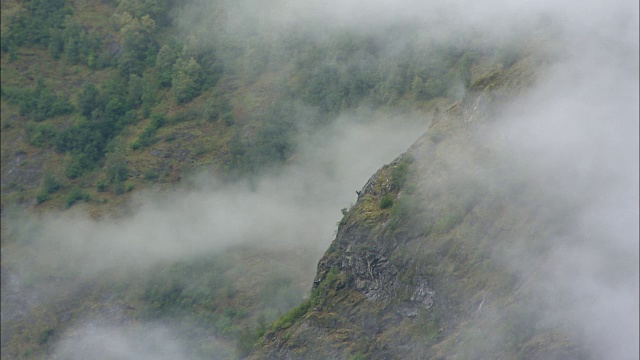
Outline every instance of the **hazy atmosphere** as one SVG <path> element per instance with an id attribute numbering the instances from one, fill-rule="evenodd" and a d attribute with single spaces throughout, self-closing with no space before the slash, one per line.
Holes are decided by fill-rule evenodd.
<path id="1" fill-rule="evenodd" d="M 467 165 L 470 144 L 459 144 L 463 150 L 442 155 L 441 162 L 451 168 L 449 181 L 464 179 L 472 183 L 500 184 L 507 179 L 519 179 L 542 195 L 524 206 L 537 210 L 548 206 L 532 224 L 561 211 L 562 231 L 542 240 L 530 232 L 513 241 L 513 247 L 495 252 L 493 260 L 534 283 L 536 295 L 544 305 L 539 323 L 566 328 L 593 359 L 637 359 L 639 343 L 639 140 L 639 7 L 637 1 L 503 1 L 335 0 L 327 1 L 253 0 L 225 1 L 192 0 L 170 12 L 180 37 L 211 47 L 234 81 L 262 72 L 275 75 L 278 86 L 297 79 L 290 59 L 304 52 L 287 44 L 303 44 L 318 51 L 343 31 L 370 41 L 375 51 L 354 56 L 344 68 L 340 53 L 310 61 L 314 76 L 322 78 L 321 68 L 333 66 L 346 73 L 403 62 L 399 54 L 414 45 L 412 57 L 431 56 L 432 47 L 422 52 L 422 44 L 472 44 L 477 49 L 515 46 L 522 55 L 539 54 L 534 84 L 491 112 L 494 116 L 479 127 L 472 145 L 491 153 L 496 163 Z M 274 305 L 261 315 L 270 323 L 303 298 L 312 287 L 318 261 L 333 241 L 341 218 L 357 199 L 357 193 L 377 170 L 397 158 L 428 130 L 435 115 L 446 121 L 446 109 L 467 94 L 467 83 L 455 77 L 442 94 L 452 101 L 418 106 L 390 90 L 378 96 L 386 102 L 380 107 L 345 99 L 342 108 L 323 108 L 324 102 L 305 107 L 295 102 L 294 147 L 282 164 L 232 178 L 203 167 L 185 173 L 180 183 L 170 189 L 137 188 L 127 203 L 113 215 L 90 217 L 87 203 L 69 209 L 32 212 L 21 206 L 2 206 L 3 234 L 12 240 L 2 251 L 2 272 L 11 267 L 10 282 L 3 277 L 3 330 L 10 320 L 38 310 L 41 305 L 99 281 L 105 273 L 120 272 L 133 278 L 164 264 L 187 262 L 210 254 L 231 269 L 224 277 L 243 273 L 245 267 L 229 249 L 253 248 L 253 256 L 277 253 L 281 256 L 259 269 L 267 276 L 286 272 L 294 295 L 274 294 Z M 127 308 L 115 306 L 99 312 L 75 313 L 70 325 L 57 334 L 47 359 L 229 359 L 237 355 L 217 350 L 218 337 L 208 336 L 214 350 L 195 352 L 185 340 L 190 323 L 169 317 L 156 321 L 146 317 L 137 317 L 134 325 L 125 322 Z M 44 274 L 75 280 L 74 284 L 38 291 L 48 281 Z M 250 145 L 254 128 L 237 126 L 236 137 Z M 545 254 L 531 252 L 537 240 L 551 247 Z M 11 295 L 24 291 L 29 301 L 13 301 Z M 326 116 L 320 126 L 305 117 Z M 294 101 L 309 95 L 291 90 Z M 234 318 L 254 321 L 259 316 L 251 314 Z M 471 115 L 464 123 L 481 121 Z M 297 43 L 292 38 L 310 36 Z M 262 302 L 271 295 L 261 292 Z"/>
<path id="2" fill-rule="evenodd" d="M 629 7 L 593 7 L 597 14 L 580 13 L 581 19 L 568 18 L 569 39 L 564 58 L 552 66 L 532 93 L 509 106 L 492 132 L 502 137 L 510 154 L 515 157 L 526 175 L 552 198 L 571 209 L 569 230 L 561 237 L 552 240 L 554 251 L 537 277 L 542 294 L 552 301 L 554 309 L 547 317 L 554 322 L 565 321 L 577 327 L 598 358 L 634 359 L 638 357 L 638 237 L 638 130 L 638 32 L 632 28 L 637 26 L 637 4 L 628 3 Z M 507 260 L 516 266 L 527 253 L 518 254 L 516 250 L 516 257 Z"/>
<path id="3" fill-rule="evenodd" d="M 333 126 L 301 140 L 302 146 L 297 157 L 283 172 L 231 184 L 220 181 L 208 173 L 197 174 L 186 180 L 184 188 L 168 193 L 144 192 L 135 197 L 126 215 L 115 219 L 93 220 L 80 209 L 38 218 L 24 217 L 13 219 L 8 226 L 10 231 L 20 232 L 24 226 L 30 226 L 30 232 L 18 235 L 19 241 L 36 241 L 39 263 L 68 267 L 83 274 L 96 274 L 109 268 L 146 266 L 158 261 L 179 259 L 225 248 L 229 246 L 249 244 L 267 247 L 274 246 L 296 247 L 301 246 L 317 256 L 321 255 L 333 238 L 341 208 L 347 207 L 356 199 L 356 193 L 380 164 L 388 163 L 405 150 L 427 127 L 429 118 L 425 116 L 399 116 L 399 124 L 393 125 L 370 112 L 341 116 Z M 24 266 L 32 266 L 25 260 Z"/>

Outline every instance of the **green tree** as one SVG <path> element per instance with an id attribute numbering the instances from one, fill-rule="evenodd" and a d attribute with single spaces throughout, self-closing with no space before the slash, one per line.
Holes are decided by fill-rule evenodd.
<path id="1" fill-rule="evenodd" d="M 55 139 L 57 133 L 55 129 L 51 124 L 47 123 L 35 124 L 30 122 L 25 125 L 26 136 L 30 144 L 39 147 L 43 147 L 51 141 Z"/>
<path id="2" fill-rule="evenodd" d="M 67 60 L 72 64 L 79 64 L 81 61 L 81 56 L 84 49 L 80 38 L 84 30 L 81 25 L 76 22 L 71 16 L 66 16 L 64 23 L 63 37 L 64 45 L 64 53 Z"/>
<path id="3" fill-rule="evenodd" d="M 136 107 L 141 104 L 143 95 L 144 87 L 143 81 L 141 77 L 135 74 L 131 74 L 129 78 L 128 87 L 128 98 L 130 107 Z"/>
<path id="4" fill-rule="evenodd" d="M 142 111 L 143 117 L 149 117 L 151 113 L 151 107 L 157 102 L 156 91 L 156 81 L 154 77 L 149 73 L 145 73 L 142 78 L 143 89 L 141 98 L 142 104 Z"/>
<path id="5" fill-rule="evenodd" d="M 121 153 L 118 153 L 108 160 L 106 166 L 105 164 L 106 169 L 107 179 L 109 183 L 113 184 L 125 181 L 127 178 L 129 173 L 126 161 L 124 159 Z"/>
<path id="6" fill-rule="evenodd" d="M 171 86 L 172 80 L 173 66 L 176 60 L 176 56 L 175 51 L 168 46 L 164 44 L 160 49 L 156 57 L 156 70 L 159 82 L 161 86 L 166 87 Z"/>
<path id="7" fill-rule="evenodd" d="M 175 62 L 172 81 L 174 99 L 179 104 L 187 102 L 199 95 L 201 90 L 202 70 L 200 66 L 193 57 L 187 60 L 181 58 Z"/>
<path id="8" fill-rule="evenodd" d="M 59 59 L 62 54 L 64 50 L 64 43 L 63 30 L 56 28 L 50 29 L 50 38 L 48 46 L 49 53 L 53 59 Z"/>
<path id="9" fill-rule="evenodd" d="M 65 16 L 71 13 L 71 8 L 66 6 L 64 0 L 30 0 L 24 2 L 24 10 L 17 12 L 10 20 L 7 33 L 5 39 L 10 45 L 21 46 L 26 44 L 39 45 L 46 48 L 49 44 L 51 29 L 61 28 L 64 20 Z"/>
<path id="10" fill-rule="evenodd" d="M 172 0 L 120 0 L 118 4 L 117 11 L 122 13 L 126 12 L 132 15 L 132 16 L 140 18 L 147 15 L 154 19 L 155 21 L 159 21 L 161 25 L 167 25 L 169 21 L 168 16 L 168 11 L 170 7 Z"/>
<path id="11" fill-rule="evenodd" d="M 73 107 L 66 99 L 57 97 L 53 91 L 46 84 L 42 78 L 37 78 L 35 87 L 31 90 L 27 89 L 3 88 L 3 94 L 4 98 L 11 102 L 16 103 L 19 107 L 19 111 L 21 115 L 30 117 L 37 121 L 41 121 L 48 118 L 69 113 L 73 111 Z"/>
<path id="12" fill-rule="evenodd" d="M 85 83 L 78 96 L 78 106 L 81 114 L 86 117 L 90 117 L 92 113 L 95 109 L 99 108 L 99 100 L 100 94 L 96 86 L 92 83 Z"/>
<path id="13" fill-rule="evenodd" d="M 151 51 L 155 56 L 155 41 L 153 35 L 155 34 L 156 26 L 154 20 L 147 15 L 138 19 L 125 12 L 125 13 L 119 16 L 119 22 L 121 26 L 120 32 L 122 37 L 122 45 L 123 49 L 118 62 L 118 66 L 122 75 L 128 76 L 132 74 L 140 75 L 146 64 L 147 59 Z"/>

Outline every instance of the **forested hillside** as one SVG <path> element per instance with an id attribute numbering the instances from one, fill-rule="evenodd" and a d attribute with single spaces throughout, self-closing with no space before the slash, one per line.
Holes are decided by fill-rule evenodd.
<path id="1" fill-rule="evenodd" d="M 629 80 L 619 81 L 624 96 L 610 98 L 613 79 L 637 79 L 627 62 L 638 58 L 633 34 L 624 36 L 637 21 L 623 6 L 598 11 L 586 5 L 584 20 L 570 13 L 565 6 L 507 7 L 408 1 L 366 4 L 363 1 L 309 2 L 239 0 L 4 0 L 1 3 L 1 66 L 2 357 L 7 359 L 544 358 L 544 355 L 596 356 L 603 353 L 581 345 L 594 337 L 582 336 L 572 323 L 566 329 L 546 320 L 556 302 L 532 295 L 541 288 L 526 283 L 525 269 L 509 265 L 525 257 L 509 246 L 512 236 L 541 237 L 529 266 L 536 267 L 553 257 L 549 237 L 563 237 L 572 220 L 566 213 L 591 208 L 591 200 L 577 201 L 570 191 L 544 216 L 550 178 L 565 187 L 565 168 L 595 180 L 574 188 L 608 198 L 598 185 L 606 159 L 627 159 L 628 147 L 636 144 L 620 134 L 629 134 Z M 586 114 L 616 113 L 610 129 L 590 120 L 592 131 L 573 136 L 556 113 L 568 114 L 567 120 L 580 117 L 573 111 L 582 105 Z M 568 166 L 568 161 L 528 172 L 526 162 L 538 164 L 559 154 L 571 154 L 581 167 Z M 620 277 L 621 289 L 637 274 L 626 267 L 638 258 L 626 257 L 615 270 L 631 275 Z M 624 184 L 621 209 L 628 212 L 627 176 L 612 171 L 612 183 Z M 541 124 L 522 131 L 532 136 L 519 138 L 519 146 L 503 140 L 522 129 L 516 124 Z M 582 139 L 606 148 L 598 157 L 583 149 Z M 493 326 L 500 331 L 490 342 L 485 342 L 480 327 Z M 630 253 L 626 234 L 612 253 Z M 381 276 L 372 269 L 391 263 L 395 273 Z M 592 133 L 614 134 L 620 148 Z M 496 262 L 496 254 L 516 254 L 508 263 Z M 539 156 L 535 143 L 557 151 Z M 557 112 L 536 113 L 536 101 Z M 584 95 L 553 103 L 580 88 Z M 590 90 L 607 92 L 606 106 Z M 480 317 L 478 304 L 497 316 Z M 637 296 L 614 298 L 637 304 Z M 430 303 L 423 312 L 413 302 Z"/>
<path id="2" fill-rule="evenodd" d="M 296 152 L 296 136 L 301 132 L 312 132 L 332 121 L 340 112 L 365 106 L 371 109 L 428 107 L 438 98 L 460 99 L 471 78 L 474 64 L 511 65 L 517 58 L 519 49 L 510 47 L 513 38 L 489 47 L 471 34 L 455 34 L 439 39 L 404 38 L 410 27 L 388 28 L 366 33 L 352 29 L 329 29 L 321 35 L 304 28 L 284 33 L 260 24 L 245 23 L 241 33 L 225 22 L 224 11 L 240 11 L 233 6 L 222 2 L 175 2 L 167 1 L 36 1 L 3 3 L 2 62 L 3 140 L 3 205 L 18 203 L 48 207 L 68 207 L 81 200 L 96 205 L 106 201 L 119 203 L 123 193 L 155 183 L 174 183 L 181 174 L 202 165 L 227 178 L 259 173 L 263 169 L 284 163 Z M 199 8 L 204 8 L 209 18 L 191 18 Z"/>

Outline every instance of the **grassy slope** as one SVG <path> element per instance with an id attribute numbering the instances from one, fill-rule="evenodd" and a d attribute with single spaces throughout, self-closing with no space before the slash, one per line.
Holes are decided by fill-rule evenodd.
<path id="1" fill-rule="evenodd" d="M 161 114 L 171 121 L 156 132 L 157 142 L 140 150 L 132 150 L 129 145 L 141 134 L 150 121 L 147 117 L 132 125 L 128 125 L 113 141 L 127 163 L 130 172 L 125 184 L 126 189 L 140 189 L 158 185 L 164 188 L 176 182 L 182 175 L 204 165 L 215 171 L 222 171 L 223 164 L 229 160 L 228 142 L 236 128 L 252 127 L 245 114 L 254 112 L 268 105 L 275 94 L 273 76 L 265 73 L 252 84 L 240 83 L 236 80 L 227 78 L 221 80 L 217 87 L 208 90 L 189 103 L 178 105 L 172 99 L 170 89 L 159 89 L 156 94 L 158 101 L 150 112 Z M 30 145 L 25 133 L 25 125 L 34 122 L 19 114 L 18 106 L 2 100 L 1 114 L 2 158 L 2 208 L 18 204 L 39 210 L 65 209 L 65 198 L 72 187 L 77 187 L 90 196 L 89 206 L 91 212 L 97 216 L 104 212 L 111 212 L 128 199 L 129 193 L 115 195 L 112 191 L 99 192 L 96 188 L 96 183 L 105 177 L 102 165 L 76 179 L 67 179 L 63 172 L 71 158 L 56 152 L 50 145 L 40 148 Z M 83 84 L 89 82 L 98 86 L 115 75 L 116 69 L 92 70 L 83 65 L 71 65 L 63 58 L 53 61 L 47 50 L 25 46 L 15 51 L 19 59 L 10 63 L 8 54 L 3 52 L 0 62 L 2 72 L 1 81 L 2 87 L 32 88 L 37 78 L 44 78 L 46 82 L 58 95 L 70 99 L 74 105 Z M 99 2 L 80 1 L 74 3 L 74 19 L 86 27 L 117 38 L 110 20 L 113 9 Z M 230 127 L 220 121 L 204 120 L 202 114 L 205 99 L 214 91 L 223 91 L 235 106 L 236 124 Z M 52 195 L 52 199 L 41 204 L 36 204 L 35 199 L 44 173 L 52 173 L 62 184 L 62 190 Z M 76 122 L 73 114 L 55 117 L 41 122 L 60 129 Z M 2 4 L 3 27 L 19 6 L 16 2 L 7 1 Z M 102 163 L 106 163 L 113 154 L 108 153 Z"/>
<path id="2" fill-rule="evenodd" d="M 91 198 L 83 209 L 96 217 L 118 212 L 134 192 L 152 187 L 156 190 L 170 188 L 188 173 L 203 166 L 215 173 L 228 158 L 228 142 L 235 129 L 220 121 L 208 121 L 200 116 L 204 100 L 211 91 L 224 91 L 233 105 L 254 111 L 265 106 L 273 95 L 273 76 L 267 73 L 252 84 L 245 84 L 224 77 L 219 84 L 191 102 L 180 106 L 175 104 L 168 89 L 157 91 L 158 103 L 151 111 L 179 121 L 170 122 L 156 132 L 157 142 L 141 150 L 132 150 L 129 146 L 150 122 L 144 119 L 128 127 L 113 141 L 123 149 L 129 172 L 125 187 L 133 190 L 116 196 L 108 187 L 105 192 L 98 191 L 95 184 L 104 177 L 103 169 L 97 168 L 76 179 L 66 179 L 63 169 L 70 160 L 68 156 L 55 152 L 52 147 L 39 148 L 29 144 L 25 136 L 24 124 L 30 121 L 19 114 L 18 107 L 3 100 L 1 104 L 2 184 L 2 207 L 6 210 L 15 204 L 39 212 L 57 211 L 66 207 L 66 196 L 75 186 Z M 152 287 L 151 277 L 144 273 L 132 278 L 130 273 L 111 272 L 98 282 L 73 275 L 47 274 L 46 265 L 42 273 L 18 274 L 7 270 L 21 267 L 3 254 L 2 263 L 3 287 L 20 280 L 24 285 L 17 294 L 7 291 L 3 297 L 4 314 L 17 311 L 21 316 L 3 321 L 2 342 L 3 359 L 40 359 L 51 353 L 53 344 L 78 320 L 101 315 L 116 308 L 126 327 L 132 328 L 145 321 L 154 308 L 144 296 L 144 290 Z M 181 321 L 192 321 L 197 318 L 209 319 L 209 326 L 193 325 L 204 332 L 191 339 L 195 355 L 210 356 L 225 353 L 231 358 L 236 358 L 236 340 L 239 331 L 246 327 L 253 329 L 261 322 L 273 320 L 300 298 L 307 285 L 309 271 L 299 272 L 309 260 L 303 256 L 291 257 L 300 250 L 292 249 L 243 249 L 228 250 L 221 268 L 202 270 L 205 275 L 221 278 L 219 285 L 201 289 L 205 294 L 194 309 L 179 309 L 186 313 Z M 42 77 L 61 95 L 70 98 L 73 104 L 83 84 L 89 82 L 99 85 L 117 70 L 111 68 L 95 71 L 81 65 L 70 65 L 63 59 L 54 61 L 46 50 L 22 46 L 17 52 L 18 61 L 10 62 L 5 52 L 0 59 L 2 86 L 33 87 L 36 77 Z M 110 27 L 109 18 L 113 10 L 99 2 L 79 1 L 74 4 L 74 18 L 82 24 L 117 36 Z M 62 185 L 62 189 L 51 195 L 51 199 L 41 204 L 34 202 L 44 173 L 51 173 Z M 29 247 L 12 242 L 5 231 L 8 219 L 3 218 L 3 253 L 20 255 L 31 251 Z M 2 1 L 3 30 L 19 4 L 13 1 Z M 42 121 L 59 129 L 73 122 L 72 114 Z M 251 126 L 241 111 L 236 111 L 236 127 Z M 161 265 L 158 270 L 166 270 L 165 280 L 177 275 L 171 272 L 171 266 Z M 215 264 L 219 254 L 208 254 L 210 263 Z M 111 155 L 107 154 L 103 162 L 108 162 Z M 158 176 L 149 178 L 150 172 Z"/>

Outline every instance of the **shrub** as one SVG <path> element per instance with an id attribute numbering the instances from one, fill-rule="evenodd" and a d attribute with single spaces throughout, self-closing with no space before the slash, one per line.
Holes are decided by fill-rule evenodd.
<path id="1" fill-rule="evenodd" d="M 45 173 L 42 184 L 42 189 L 41 189 L 44 193 L 51 194 L 56 192 L 61 189 L 61 185 L 55 178 L 51 173 Z"/>
<path id="2" fill-rule="evenodd" d="M 106 183 L 104 180 L 98 180 L 96 184 L 96 187 L 99 192 L 104 192 L 106 189 L 107 184 Z"/>
<path id="3" fill-rule="evenodd" d="M 46 344 L 55 334 L 55 330 L 51 328 L 48 328 L 40 333 L 37 340 L 39 344 Z"/>
<path id="4" fill-rule="evenodd" d="M 120 120 L 120 122 L 122 126 L 128 124 L 134 124 L 138 121 L 138 117 L 136 111 L 134 110 L 128 110 Z"/>
<path id="5" fill-rule="evenodd" d="M 50 199 L 51 197 L 48 193 L 41 191 L 36 196 L 36 200 L 37 204 L 40 204 Z"/>
<path id="6" fill-rule="evenodd" d="M 408 176 L 409 170 L 409 165 L 405 162 L 399 162 L 391 171 L 391 186 L 392 190 L 397 190 L 403 187 L 405 183 Z"/>
<path id="7" fill-rule="evenodd" d="M 92 112 L 98 108 L 104 108 L 99 105 L 99 101 L 100 95 L 99 91 L 95 85 L 91 83 L 85 83 L 81 91 L 78 96 L 78 106 L 81 114 L 86 117 L 90 117 Z"/>
<path id="8" fill-rule="evenodd" d="M 83 171 L 81 167 L 78 162 L 74 161 L 72 161 L 67 167 L 65 170 L 65 176 L 69 179 L 74 179 L 81 175 Z"/>
<path id="9" fill-rule="evenodd" d="M 67 208 L 69 208 L 74 204 L 79 201 L 87 201 L 89 200 L 89 196 L 81 191 L 77 187 L 73 187 L 69 193 L 67 195 L 65 204 Z"/>
<path id="10" fill-rule="evenodd" d="M 151 121 L 140 135 L 135 141 L 130 144 L 131 149 L 136 150 L 142 147 L 148 146 L 156 142 L 157 140 L 154 134 L 156 130 L 165 125 L 166 121 L 165 117 L 159 114 L 155 114 L 151 116 Z"/>
<path id="11" fill-rule="evenodd" d="M 144 179 L 150 181 L 156 180 L 159 176 L 158 173 L 152 170 L 151 170 L 144 172 Z"/>
<path id="12" fill-rule="evenodd" d="M 226 124 L 228 118 L 233 120 L 232 112 L 233 108 L 229 102 L 229 101 L 222 97 L 214 95 L 208 101 L 203 112 L 203 115 L 207 120 L 216 121 L 220 118 L 224 119 Z"/>
<path id="13" fill-rule="evenodd" d="M 65 170 L 65 174 L 69 179 L 73 179 L 78 177 L 86 171 L 94 168 L 97 161 L 101 155 L 101 153 L 98 153 L 96 149 L 88 146 L 85 153 L 75 152 L 70 163 Z"/>
<path id="14" fill-rule="evenodd" d="M 383 209 L 391 208 L 393 204 L 393 199 L 389 194 L 385 194 L 381 197 L 380 201 L 379 206 L 382 210 Z"/>
<path id="15" fill-rule="evenodd" d="M 123 183 L 119 182 L 112 184 L 112 189 L 114 194 L 116 195 L 120 195 L 124 193 L 125 191 L 125 187 Z"/>
<path id="16" fill-rule="evenodd" d="M 360 352 L 355 352 L 355 353 L 350 355 L 348 359 L 351 360 L 363 360 L 367 359 L 366 355 Z"/>
<path id="17" fill-rule="evenodd" d="M 128 175 L 128 168 L 125 161 L 122 159 L 117 159 L 108 163 L 106 167 L 106 172 L 109 183 L 115 183 L 122 182 L 127 179 Z"/>
<path id="18" fill-rule="evenodd" d="M 30 117 L 36 121 L 41 121 L 45 119 L 60 115 L 67 114 L 74 110 L 73 106 L 64 98 L 58 98 L 50 88 L 45 83 L 41 78 L 36 81 L 35 87 L 31 89 L 25 89 L 9 87 L 2 89 L 3 96 L 6 100 L 19 106 L 19 110 L 21 115 Z"/>
<path id="19" fill-rule="evenodd" d="M 152 130 L 156 130 L 160 128 L 165 125 L 166 121 L 165 117 L 163 115 L 159 114 L 155 114 L 151 116 L 151 122 L 149 126 Z"/>
<path id="20" fill-rule="evenodd" d="M 37 147 L 43 147 L 55 139 L 57 133 L 54 127 L 50 124 L 38 124 L 28 123 L 25 127 L 26 136 L 30 144 Z"/>
<path id="21" fill-rule="evenodd" d="M 202 69 L 195 59 L 191 58 L 190 60 L 178 59 L 175 64 L 173 69 L 172 86 L 172 90 L 174 98 L 177 104 L 182 104 L 190 101 L 194 98 L 199 95 L 202 89 L 202 80 L 203 78 Z"/>

